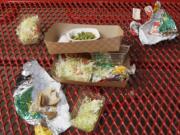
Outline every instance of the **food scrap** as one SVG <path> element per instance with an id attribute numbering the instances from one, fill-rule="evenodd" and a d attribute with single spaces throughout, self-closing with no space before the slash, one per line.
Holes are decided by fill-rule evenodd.
<path id="1" fill-rule="evenodd" d="M 121 72 L 116 72 L 116 74 L 115 75 L 115 71 L 118 66 L 122 67 L 124 65 L 114 64 L 110 56 L 106 54 L 104 55 L 100 54 L 102 55 L 94 55 L 96 56 L 92 59 L 78 58 L 67 57 L 65 58 L 59 57 L 59 58 L 55 64 L 53 71 L 54 75 L 62 80 L 80 81 L 83 82 L 99 82 L 99 81 L 108 79 L 115 80 L 119 80 L 123 81 L 124 80 L 128 80 L 130 74 L 135 74 L 129 71 L 133 70 L 131 68 L 127 69 L 125 73 Z M 133 69 L 134 71 L 134 67 L 133 65 Z"/>
<path id="2" fill-rule="evenodd" d="M 98 30 L 94 28 L 76 28 L 72 29 L 63 33 L 60 37 L 58 41 L 60 43 L 76 42 L 79 41 L 89 41 L 96 40 L 100 38 L 100 34 Z"/>
<path id="3" fill-rule="evenodd" d="M 29 16 L 23 19 L 18 26 L 16 30 L 16 33 L 20 41 L 23 45 L 26 45 L 38 43 L 40 35 L 40 31 L 39 20 L 38 15 L 33 15 L 35 16 Z"/>
<path id="4" fill-rule="evenodd" d="M 88 82 L 90 81 L 93 69 L 93 62 L 87 59 L 75 58 L 67 57 L 69 58 L 64 59 L 59 56 L 59 63 L 58 61 L 55 65 L 55 67 L 54 71 L 56 76 L 62 79 L 67 80 L 79 81 L 84 82 Z"/>
<path id="5" fill-rule="evenodd" d="M 102 108 L 104 104 L 104 99 L 93 99 L 87 96 L 82 100 L 82 102 L 79 108 L 76 116 L 71 121 L 73 126 L 78 128 L 82 130 L 87 132 L 91 132 L 95 127 L 97 121 L 98 121 Z"/>
<path id="6" fill-rule="evenodd" d="M 34 129 L 35 131 L 35 135 L 53 135 L 53 132 L 48 128 L 40 125 L 36 125 Z"/>
<path id="7" fill-rule="evenodd" d="M 56 117 L 57 115 L 57 105 L 59 102 L 60 101 L 59 92 L 56 91 L 56 90 L 48 88 L 48 89 L 42 91 L 38 94 L 37 98 L 33 104 L 31 105 L 30 110 L 32 112 L 38 112 L 43 114 L 47 116 L 47 118 L 51 120 L 52 119 Z"/>
<path id="8" fill-rule="evenodd" d="M 127 70 L 128 69 L 124 66 L 116 66 L 114 70 L 113 69 L 113 74 L 124 74 Z"/>
<path id="9" fill-rule="evenodd" d="M 70 37 L 74 40 L 88 40 L 96 38 L 96 37 L 93 33 L 89 32 L 82 32 L 80 33 L 75 34 L 77 35 L 73 35 Z"/>

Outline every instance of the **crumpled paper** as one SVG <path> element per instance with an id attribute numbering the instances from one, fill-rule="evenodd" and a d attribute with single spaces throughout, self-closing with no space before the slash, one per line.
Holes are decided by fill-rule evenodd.
<path id="1" fill-rule="evenodd" d="M 54 119 L 50 120 L 49 121 L 46 117 L 47 126 L 53 131 L 53 135 L 58 135 L 58 134 L 63 132 L 71 126 L 70 119 L 69 106 L 65 96 L 62 90 L 61 89 L 61 84 L 57 82 L 53 79 L 50 76 L 45 70 L 45 69 L 40 66 L 36 60 L 34 60 L 24 64 L 23 67 L 22 76 L 25 78 L 29 76 L 31 76 L 31 81 L 27 81 L 27 80 L 21 83 L 15 91 L 14 96 L 14 97 L 20 94 L 24 90 L 30 87 L 33 87 L 32 96 L 32 101 L 36 101 L 35 100 L 39 92 L 46 89 L 48 87 L 56 90 L 59 91 L 59 95 L 61 99 L 57 106 L 57 110 L 58 114 Z M 32 125 L 35 125 L 39 122 L 31 122 L 27 121 L 28 123 Z"/>
<path id="2" fill-rule="evenodd" d="M 149 19 L 142 25 L 141 25 L 137 22 L 132 21 L 130 25 L 130 32 L 134 35 L 138 35 L 140 40 L 143 45 L 152 45 L 157 43 L 161 41 L 167 40 L 171 40 L 178 36 L 178 31 L 175 23 L 171 16 L 162 8 L 161 7 L 161 3 L 158 1 L 157 0 L 153 8 L 150 6 L 145 7 L 145 11 Z"/>
<path id="3" fill-rule="evenodd" d="M 150 32 L 151 28 L 152 30 L 153 24 L 154 23 L 158 20 L 162 20 L 163 18 L 162 19 L 163 14 L 167 14 L 166 13 L 164 9 L 159 9 L 153 16 L 150 20 L 141 26 L 139 28 L 139 38 L 142 44 L 150 45 L 155 44 L 161 41 L 166 40 L 171 40 L 175 38 L 178 34 L 176 33 L 177 31 L 177 29 L 174 23 L 174 28 L 176 32 L 175 32 L 171 34 L 165 35 L 159 31 L 158 34 L 151 34 Z"/>

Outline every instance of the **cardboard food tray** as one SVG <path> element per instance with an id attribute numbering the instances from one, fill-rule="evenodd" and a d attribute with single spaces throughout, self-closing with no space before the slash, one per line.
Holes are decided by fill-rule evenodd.
<path id="1" fill-rule="evenodd" d="M 83 100 L 86 96 L 91 98 L 92 100 L 96 99 L 97 100 L 103 100 L 103 104 L 102 108 L 101 108 L 99 113 L 97 122 L 94 124 L 93 130 L 88 133 L 91 133 L 96 128 L 100 119 L 101 115 L 103 112 L 105 108 L 106 102 L 106 101 L 105 97 L 99 94 L 100 93 L 95 93 L 91 91 L 82 90 L 84 91 L 79 91 L 78 96 L 79 94 L 78 98 L 79 97 L 73 108 L 72 112 L 71 113 L 71 118 L 74 119 L 77 115 Z M 73 125 L 72 126 L 76 128 L 78 128 Z M 80 130 L 82 130 L 81 128 Z M 85 132 L 87 132 L 86 130 Z"/>
<path id="2" fill-rule="evenodd" d="M 54 67 L 55 67 L 55 63 L 54 62 L 52 69 L 51 74 L 54 79 L 59 82 L 65 84 L 72 84 L 83 85 L 92 86 L 96 86 L 111 87 L 117 87 L 122 88 L 126 87 L 128 80 L 127 78 L 127 80 L 119 81 L 115 81 L 105 80 L 98 82 L 82 82 L 78 81 L 64 80 L 60 78 L 56 77 L 53 71 Z M 123 65 L 124 65 L 129 68 L 130 66 L 130 58 L 128 54 L 127 55 L 124 61 Z"/>
<path id="3" fill-rule="evenodd" d="M 50 54 L 55 54 L 74 53 L 84 53 L 101 52 L 118 51 L 120 47 L 122 38 L 123 38 L 123 31 L 120 26 L 116 25 L 95 25 L 75 24 L 68 24 L 58 23 L 56 24 L 55 24 L 46 32 L 44 41 Z M 59 43 L 58 41 L 61 35 L 74 28 L 95 28 L 99 31 L 101 36 L 100 39 L 92 41 L 71 42 L 65 43 Z"/>

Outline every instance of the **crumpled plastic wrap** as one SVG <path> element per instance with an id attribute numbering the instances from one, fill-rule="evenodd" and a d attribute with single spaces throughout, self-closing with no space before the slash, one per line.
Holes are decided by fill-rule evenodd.
<path id="1" fill-rule="evenodd" d="M 108 68 L 103 68 L 99 66 L 96 67 L 96 71 L 95 69 L 93 74 L 92 81 L 93 82 L 98 82 L 102 80 L 112 80 L 116 81 L 121 80 L 119 81 L 128 80 L 129 78 L 129 76 L 135 74 L 136 68 L 135 64 L 134 64 L 128 68 L 122 65 Z"/>
<path id="2" fill-rule="evenodd" d="M 15 105 L 16 110 L 19 115 L 30 124 L 33 125 L 39 124 L 41 120 L 42 116 L 44 118 L 49 129 L 50 129 L 53 131 L 53 135 L 58 135 L 58 134 L 63 132 L 71 126 L 70 119 L 69 106 L 65 96 L 62 90 L 61 89 L 61 84 L 52 79 L 46 71 L 40 66 L 36 60 L 35 60 L 28 62 L 23 65 L 23 69 L 21 78 L 17 84 L 18 84 L 17 88 L 14 93 Z M 25 114 L 29 114 L 27 106 L 28 107 L 30 107 L 30 105 L 36 98 L 39 92 L 47 88 L 48 87 L 49 89 L 49 87 L 59 91 L 59 95 L 61 99 L 57 106 L 57 115 L 54 119 L 50 120 L 49 120 L 45 117 L 42 114 L 38 119 L 35 117 L 27 117 L 30 116 Z M 32 92 L 30 92 L 28 98 L 32 100 L 33 101 L 30 101 L 26 107 L 27 113 L 23 113 L 23 115 L 20 113 L 18 112 L 23 112 L 23 111 L 22 107 L 18 106 L 17 107 L 16 101 L 17 97 L 21 97 L 21 96 L 24 92 L 25 91 L 29 91 L 27 90 L 32 89 Z M 26 79 L 29 78 L 31 79 Z"/>

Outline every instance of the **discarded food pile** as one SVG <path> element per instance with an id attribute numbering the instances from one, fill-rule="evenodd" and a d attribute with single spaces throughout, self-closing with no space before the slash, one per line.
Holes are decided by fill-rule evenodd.
<path id="1" fill-rule="evenodd" d="M 93 131 L 105 106 L 105 97 L 99 94 L 84 90 L 79 93 L 78 101 L 73 108 L 72 112 L 68 112 L 70 108 L 65 95 L 61 87 L 61 83 L 66 84 L 91 85 L 96 86 L 121 87 L 122 88 L 126 86 L 130 76 L 135 74 L 136 66 L 130 64 L 129 52 L 130 46 L 122 44 L 123 32 L 120 26 L 114 25 L 95 25 L 73 24 L 56 23 L 45 34 L 44 42 L 50 54 L 57 54 L 57 58 L 54 62 L 49 75 L 39 64 L 36 60 L 29 61 L 23 65 L 23 70 L 17 80 L 17 86 L 14 93 L 14 104 L 18 115 L 28 123 L 35 126 L 35 135 L 57 135 L 60 133 L 64 132 L 71 126 L 87 132 Z M 177 29 L 174 21 L 164 10 L 160 8 L 160 3 L 156 3 L 154 10 L 149 6 L 144 9 L 149 17 L 149 21 L 142 25 L 140 23 L 133 21 L 130 26 L 133 34 L 139 35 L 139 38 L 142 44 L 153 44 L 166 39 L 171 39 L 177 36 Z M 41 31 L 39 23 L 39 17 L 36 15 L 29 15 L 23 18 L 17 27 L 16 31 L 17 37 L 23 45 L 37 44 L 40 40 Z M 133 11 L 133 17 L 136 21 L 141 19 L 140 15 L 141 11 L 136 8 Z"/>
<path id="2" fill-rule="evenodd" d="M 16 30 L 16 33 L 21 43 L 25 45 L 34 44 L 39 42 L 40 34 L 40 24 L 39 19 L 37 15 L 28 15 L 24 17 L 20 23 Z"/>
<path id="3" fill-rule="evenodd" d="M 104 80 L 115 81 L 120 81 L 119 84 L 122 81 L 128 80 L 129 79 L 129 75 L 134 74 L 135 70 L 135 66 L 134 65 L 129 67 L 127 67 L 124 65 L 116 63 L 113 63 L 111 56 L 108 53 L 104 54 L 97 53 L 99 54 L 94 54 L 95 56 L 94 55 L 92 59 L 83 58 L 79 57 L 70 57 L 62 58 L 60 55 L 54 66 L 54 70 L 53 71 L 55 76 L 59 78 L 60 80 L 64 81 L 69 80 L 73 81 L 86 82 L 99 82 Z"/>

